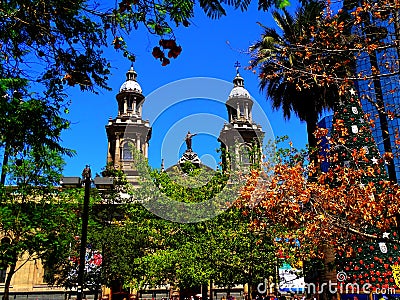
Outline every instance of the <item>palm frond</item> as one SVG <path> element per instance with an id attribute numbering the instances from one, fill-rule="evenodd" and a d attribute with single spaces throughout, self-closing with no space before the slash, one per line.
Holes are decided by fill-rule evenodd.
<path id="1" fill-rule="evenodd" d="M 219 1 L 215 0 L 200 0 L 199 5 L 200 3 L 200 6 L 204 11 L 209 18 L 213 19 L 217 19 L 221 17 L 226 15 L 226 11 L 225 10 Z"/>

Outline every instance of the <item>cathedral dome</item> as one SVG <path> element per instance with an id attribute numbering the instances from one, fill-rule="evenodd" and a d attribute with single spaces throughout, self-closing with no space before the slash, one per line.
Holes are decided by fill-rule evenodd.
<path id="1" fill-rule="evenodd" d="M 142 93 L 142 89 L 138 82 L 136 80 L 137 74 L 133 68 L 132 66 L 129 71 L 126 74 L 126 80 L 121 86 L 119 92 L 127 92 L 132 91 L 140 93 Z"/>
<path id="2" fill-rule="evenodd" d="M 250 94 L 244 87 L 244 80 L 240 75 L 238 71 L 237 74 L 233 81 L 234 85 L 234 86 L 230 93 L 228 98 L 251 98 Z"/>
<path id="3" fill-rule="evenodd" d="M 140 86 L 137 81 L 127 80 L 121 86 L 119 91 L 121 92 L 128 91 L 135 91 L 141 93 L 142 93 L 142 90 Z"/>
<path id="4" fill-rule="evenodd" d="M 240 86 L 235 86 L 231 91 L 229 95 L 229 98 L 239 97 L 242 98 L 242 97 L 247 98 L 251 98 L 249 93 L 244 87 Z"/>

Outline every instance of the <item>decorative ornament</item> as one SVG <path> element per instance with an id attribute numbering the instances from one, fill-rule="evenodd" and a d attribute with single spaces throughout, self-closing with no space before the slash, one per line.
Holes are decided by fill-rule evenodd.
<path id="1" fill-rule="evenodd" d="M 358 114 L 358 110 L 357 107 L 352 107 L 352 110 L 353 114 Z"/>
<path id="2" fill-rule="evenodd" d="M 354 134 L 357 134 L 359 131 L 357 125 L 351 125 L 351 129 Z"/>
<path id="3" fill-rule="evenodd" d="M 379 247 L 381 252 L 383 253 L 387 253 L 388 249 L 387 251 L 387 247 L 386 243 L 382 242 L 379 242 Z"/>
<path id="4" fill-rule="evenodd" d="M 361 117 L 359 120 L 360 123 L 364 123 L 365 119 L 364 121 L 364 118 Z"/>
<path id="5" fill-rule="evenodd" d="M 369 150 L 368 146 L 363 146 L 362 149 L 364 149 L 365 153 L 365 154 L 369 154 Z"/>
<path id="6" fill-rule="evenodd" d="M 393 265 L 391 266 L 392 270 L 393 277 L 397 286 L 400 286 L 400 266 L 397 265 Z"/>
<path id="7" fill-rule="evenodd" d="M 373 157 L 371 160 L 373 164 L 378 164 L 378 160 L 379 161 L 377 158 Z"/>
<path id="8" fill-rule="evenodd" d="M 383 234 L 383 238 L 389 238 L 389 234 L 391 233 L 385 232 Z"/>
<path id="9" fill-rule="evenodd" d="M 356 93 L 354 89 L 352 87 L 350 90 L 350 94 L 353 95 L 357 94 Z"/>

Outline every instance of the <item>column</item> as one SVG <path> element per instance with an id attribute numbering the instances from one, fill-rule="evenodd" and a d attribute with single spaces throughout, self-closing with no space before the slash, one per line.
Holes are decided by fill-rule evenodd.
<path id="1" fill-rule="evenodd" d="M 237 103 L 237 119 L 241 118 L 240 117 L 240 105 L 238 101 Z"/>
<path id="2" fill-rule="evenodd" d="M 138 150 L 141 154 L 142 150 L 141 152 L 141 147 L 140 134 L 136 134 L 136 140 L 137 152 Z"/>
<path id="3" fill-rule="evenodd" d="M 118 165 L 119 167 L 120 165 L 120 155 L 121 151 L 120 146 L 120 138 L 119 134 L 120 133 L 116 134 L 116 138 L 115 155 L 115 159 L 114 164 Z"/>
<path id="4" fill-rule="evenodd" d="M 123 111 L 125 115 L 127 112 L 127 107 L 128 109 L 127 105 L 127 101 L 126 97 L 124 98 Z"/>
<path id="5" fill-rule="evenodd" d="M 235 151 L 235 169 L 238 169 L 238 167 L 240 164 L 240 153 L 239 149 L 240 145 L 238 140 L 239 139 L 235 138 L 235 145 L 234 143 Z"/>
<path id="6" fill-rule="evenodd" d="M 145 146 L 145 157 L 148 158 L 148 144 L 146 141 Z"/>
<path id="7" fill-rule="evenodd" d="M 107 160 L 107 164 L 111 162 L 112 162 L 112 155 L 110 151 L 111 151 L 111 143 L 109 139 L 108 141 Z"/>
<path id="8" fill-rule="evenodd" d="M 133 100 L 133 114 L 136 115 L 137 114 L 136 111 L 136 102 L 137 101 Z"/>
<path id="9" fill-rule="evenodd" d="M 246 101 L 245 106 L 245 111 L 244 112 L 246 121 L 247 120 L 249 120 L 249 113 L 248 104 Z"/>

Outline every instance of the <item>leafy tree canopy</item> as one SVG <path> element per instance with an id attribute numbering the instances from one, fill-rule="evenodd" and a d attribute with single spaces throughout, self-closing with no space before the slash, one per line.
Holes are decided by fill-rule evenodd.
<path id="1" fill-rule="evenodd" d="M 238 283 L 247 283 L 254 284 L 262 281 L 265 276 L 273 273 L 274 267 L 271 263 L 275 248 L 268 230 L 253 230 L 249 225 L 253 215 L 244 214 L 242 210 L 235 206 L 214 218 L 199 223 L 175 223 L 155 215 L 144 207 L 141 202 L 148 201 L 142 196 L 148 194 L 142 190 L 148 189 L 148 185 L 144 184 L 132 192 L 135 198 L 141 201 L 120 206 L 124 216 L 121 222 L 114 222 L 112 226 L 102 227 L 92 227 L 90 236 L 93 244 L 103 251 L 103 282 L 109 285 L 115 280 L 119 280 L 127 286 L 139 289 L 147 285 L 153 286 L 168 284 L 173 288 L 185 289 L 208 283 L 211 279 L 217 284 L 229 286 Z M 161 192 L 180 202 L 195 203 L 202 201 L 221 191 L 221 186 L 226 184 L 226 176 L 221 172 L 212 171 L 213 176 L 209 176 L 210 171 L 187 167 L 192 170 L 185 174 L 173 168 L 167 172 L 151 171 L 151 178 L 159 187 Z M 198 181 L 201 174 L 206 175 L 203 179 L 206 183 Z M 195 188 L 188 187 L 185 183 L 190 182 Z"/>
<path id="2" fill-rule="evenodd" d="M 182 49 L 176 44 L 173 30 L 175 26 L 189 26 L 194 15 L 194 9 L 196 2 L 191 0 L 144 1 L 138 0 L 123 0 L 115 2 L 103 2 L 79 0 L 73 2 L 61 0 L 46 1 L 42 0 L 29 1 L 23 0 L 2 2 L 0 9 L 0 23 L 3 30 L 0 34 L 1 47 L 0 56 L 2 63 L 0 78 L 26 78 L 44 85 L 48 96 L 56 97 L 55 93 L 65 85 L 78 85 L 84 90 L 95 90 L 95 87 L 107 88 L 107 81 L 111 67 L 103 53 L 104 47 L 111 45 L 131 61 L 135 60 L 134 51 L 128 47 L 124 38 L 142 25 L 152 34 L 159 36 L 160 40 L 159 46 L 154 48 L 153 55 L 160 60 L 164 65 L 169 63 L 169 58 L 176 58 Z M 201 0 L 198 4 L 210 18 L 215 19 L 226 15 L 226 7 L 232 7 L 244 11 L 249 7 L 250 0 L 225 1 Z M 273 5 L 278 7 L 288 5 L 287 1 L 273 0 L 258 0 L 259 9 L 266 10 Z M 30 72 L 33 67 L 36 71 Z"/>

